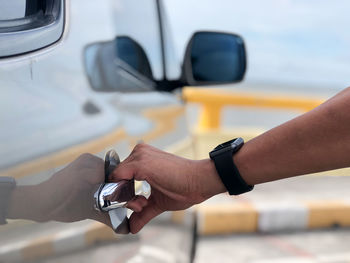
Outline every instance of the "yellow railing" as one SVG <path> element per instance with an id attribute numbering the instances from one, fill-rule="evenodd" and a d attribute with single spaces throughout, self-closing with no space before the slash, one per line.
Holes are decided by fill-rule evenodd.
<path id="1" fill-rule="evenodd" d="M 246 93 L 236 93 L 221 89 L 194 88 L 190 87 L 185 87 L 183 90 L 183 99 L 187 102 L 198 103 L 202 105 L 202 109 L 199 126 L 200 129 L 215 129 L 220 127 L 220 120 L 222 108 L 229 105 L 234 106 L 256 107 L 286 109 L 297 110 L 303 112 L 309 111 L 321 104 L 325 100 L 319 99 L 308 99 L 300 97 L 278 96 L 257 95 Z"/>

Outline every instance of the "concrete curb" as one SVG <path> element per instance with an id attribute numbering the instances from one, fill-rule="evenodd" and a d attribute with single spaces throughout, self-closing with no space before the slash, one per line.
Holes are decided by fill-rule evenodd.
<path id="1" fill-rule="evenodd" d="M 312 202 L 291 202 L 269 203 L 254 203 L 246 202 L 223 204 L 206 204 L 200 205 L 196 208 L 197 222 L 197 233 L 201 235 L 214 235 L 238 233 L 268 232 L 285 231 L 297 231 L 311 229 L 318 229 L 334 227 L 350 227 L 350 203 L 341 201 L 314 201 Z"/>
<path id="2" fill-rule="evenodd" d="M 66 229 L 55 234 L 45 236 L 35 239 L 27 241 L 20 241 L 2 246 L 0 246 L 0 262 L 22 262 L 38 260 L 63 253 L 65 253 L 84 248 L 92 245 L 98 242 L 109 241 L 119 239 L 123 236 L 117 236 L 109 227 L 97 222 L 93 222 L 82 226 Z"/>
<path id="3" fill-rule="evenodd" d="M 170 221 L 177 224 L 192 225 L 194 218 L 196 218 L 197 226 L 197 233 L 200 235 L 222 235 L 238 233 L 272 232 L 281 231 L 294 231 L 310 229 L 318 229 L 334 227 L 350 227 L 350 202 L 338 201 L 314 201 L 312 202 L 289 202 L 267 203 L 238 202 L 230 203 L 204 203 L 188 210 L 166 213 L 161 216 L 163 221 Z M 56 233 L 27 241 L 21 241 L 0 246 L 0 262 L 15 262 L 36 261 L 45 258 L 54 256 L 89 247 L 99 242 L 106 242 L 119 240 L 127 236 L 120 236 L 115 234 L 109 227 L 97 222 L 91 222 L 91 223 L 60 231 Z"/>

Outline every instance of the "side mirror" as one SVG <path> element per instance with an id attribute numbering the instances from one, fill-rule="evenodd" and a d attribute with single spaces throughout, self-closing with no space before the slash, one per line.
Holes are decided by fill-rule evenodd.
<path id="1" fill-rule="evenodd" d="M 0 58 L 15 56 L 34 51 L 50 46 L 60 40 L 63 34 L 65 25 L 65 0 L 13 0 L 9 1 L 0 1 Z"/>
<path id="2" fill-rule="evenodd" d="M 115 41 L 116 47 L 116 57 L 122 61 L 127 64 L 139 73 L 151 80 L 153 80 L 153 76 L 150 64 L 147 56 L 143 48 L 136 41 L 131 38 L 127 36 L 118 36 Z"/>
<path id="3" fill-rule="evenodd" d="M 118 36 L 112 41 L 96 43 L 88 45 L 84 51 L 85 69 L 92 88 L 97 91 L 116 91 L 123 92 L 144 91 L 153 90 L 155 85 L 153 80 L 153 76 L 150 64 L 146 54 L 142 47 L 134 40 L 127 36 Z"/>
<path id="4" fill-rule="evenodd" d="M 193 86 L 202 85 L 210 85 L 230 83 L 234 83 L 243 80 L 246 69 L 246 54 L 243 40 L 240 36 L 233 34 L 213 32 L 197 32 L 192 37 L 188 45 L 186 50 L 183 68 L 183 77 L 188 84 Z"/>

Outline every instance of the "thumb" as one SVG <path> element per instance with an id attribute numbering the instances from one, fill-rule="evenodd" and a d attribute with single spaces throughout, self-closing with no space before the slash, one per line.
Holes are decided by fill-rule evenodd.
<path id="1" fill-rule="evenodd" d="M 143 208 L 141 212 L 134 212 L 131 216 L 129 220 L 131 233 L 134 234 L 138 233 L 149 221 L 163 212 L 153 204 L 155 203 L 151 200 L 150 200 L 147 205 Z"/>

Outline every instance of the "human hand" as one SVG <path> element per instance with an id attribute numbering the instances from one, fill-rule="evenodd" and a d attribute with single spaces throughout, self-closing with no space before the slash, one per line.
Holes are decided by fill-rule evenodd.
<path id="1" fill-rule="evenodd" d="M 201 202 L 216 194 L 227 191 L 217 173 L 213 162 L 209 159 L 197 161 L 183 158 L 165 152 L 145 144 L 137 144 L 132 152 L 114 171 L 111 176 L 111 181 L 119 181 L 125 179 L 145 180 L 151 185 L 152 191 L 148 200 L 141 196 L 128 203 L 128 208 L 135 211 L 130 218 L 130 229 L 132 233 L 137 233 L 153 218 L 165 211 L 183 210 Z"/>
<path id="2" fill-rule="evenodd" d="M 13 194 L 9 212 L 9 218 L 16 218 L 29 219 L 41 222 L 53 220 L 63 222 L 70 222 L 79 221 L 85 219 L 91 219 L 99 221 L 110 226 L 110 221 L 108 214 L 100 213 L 94 209 L 94 194 L 100 184 L 104 182 L 104 164 L 103 160 L 95 156 L 88 154 L 83 154 L 63 169 L 56 173 L 48 180 L 38 185 L 32 186 L 18 186 L 15 190 Z"/>

